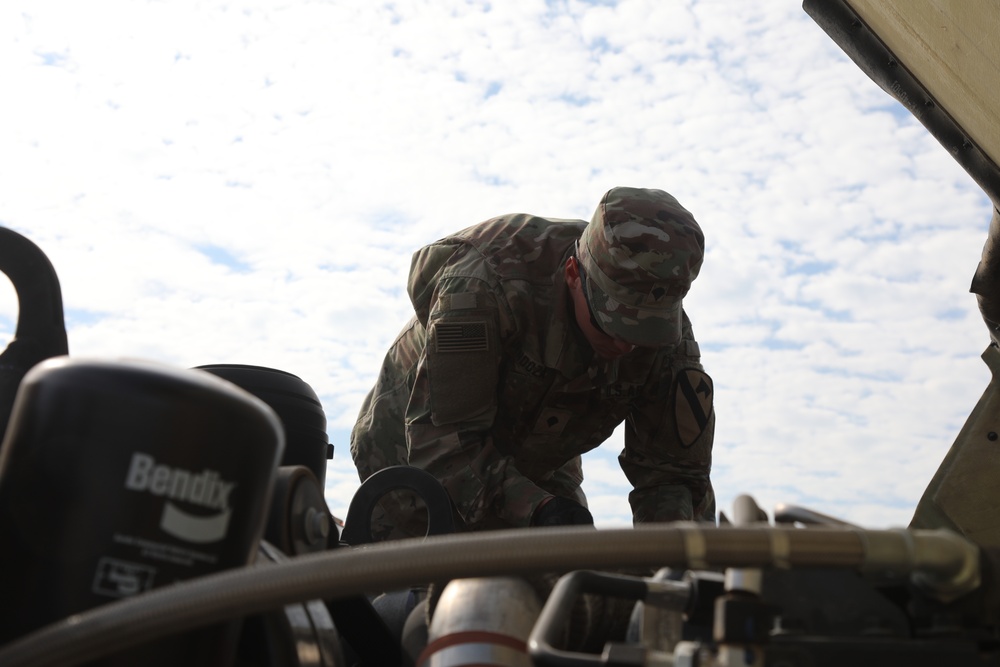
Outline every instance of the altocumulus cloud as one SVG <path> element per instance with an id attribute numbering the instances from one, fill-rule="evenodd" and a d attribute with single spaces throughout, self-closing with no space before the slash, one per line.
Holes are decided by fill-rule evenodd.
<path id="1" fill-rule="evenodd" d="M 801 503 L 870 526 L 903 524 L 989 377 L 979 355 L 988 342 L 968 288 L 991 212 L 986 198 L 919 125 L 850 63 L 794 2 L 470 2 L 320 3 L 66 2 L 5 2 L 0 11 L 0 71 L 5 101 L 0 113 L 0 222 L 27 235 L 47 251 L 62 279 L 72 355 L 144 357 L 182 366 L 227 362 L 273 366 L 300 375 L 321 394 L 337 453 L 328 473 L 327 496 L 333 510 L 342 516 L 357 484 L 346 436 L 386 348 L 409 315 L 404 285 L 411 252 L 421 245 L 494 214 L 517 211 L 588 219 L 602 192 L 615 185 L 657 186 L 673 193 L 697 216 L 709 238 L 705 268 L 686 303 L 717 391 L 716 486 L 722 509 L 740 492 L 751 492 L 766 509 L 778 502 Z M 600 525 L 628 523 L 627 484 L 615 461 L 621 435 L 587 456 L 587 489 Z M 0 331 L 11 336 L 17 304 L 10 289 L 0 293 Z"/>

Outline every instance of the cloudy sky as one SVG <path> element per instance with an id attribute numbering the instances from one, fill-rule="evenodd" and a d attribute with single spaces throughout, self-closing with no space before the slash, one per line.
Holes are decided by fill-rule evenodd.
<path id="1" fill-rule="evenodd" d="M 722 509 L 747 492 L 769 511 L 779 502 L 800 504 L 871 527 L 905 526 L 921 493 L 990 378 L 980 355 L 989 341 L 969 288 L 991 215 L 990 202 L 924 128 L 862 73 L 792 0 L 749 3 L 742 0 L 528 0 L 278 1 L 4 0 L 0 8 L 0 221 L 43 247 L 61 278 L 71 355 L 93 357 L 139 357 L 186 367 L 216 362 L 272 366 L 301 376 L 321 396 L 336 452 L 327 475 L 327 499 L 341 517 L 359 483 L 348 450 L 348 433 L 388 345 L 408 316 L 405 280 L 411 253 L 421 245 L 501 212 L 589 218 L 602 193 L 616 185 L 665 188 L 697 217 L 707 235 L 706 266 L 685 303 L 718 393 L 714 480 Z M 585 458 L 587 493 L 600 526 L 628 524 L 627 483 L 616 464 L 620 435 Z M 11 338 L 18 310 L 12 287 L 0 283 L 0 344 Z"/>

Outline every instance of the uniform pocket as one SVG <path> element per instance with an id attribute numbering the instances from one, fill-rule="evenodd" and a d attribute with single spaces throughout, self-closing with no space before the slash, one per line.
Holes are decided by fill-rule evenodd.
<path id="1" fill-rule="evenodd" d="M 473 420 L 496 410 L 498 373 L 496 332 L 493 319 L 483 314 L 464 314 L 459 316 L 449 315 L 431 322 L 427 343 L 428 376 L 430 389 L 431 418 L 435 426 Z"/>

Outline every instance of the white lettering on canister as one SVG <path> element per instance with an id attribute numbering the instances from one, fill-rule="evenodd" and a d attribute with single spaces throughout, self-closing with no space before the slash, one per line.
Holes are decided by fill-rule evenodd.
<path id="1" fill-rule="evenodd" d="M 221 540 L 226 534 L 231 513 L 230 496 L 237 483 L 223 480 L 217 470 L 205 469 L 199 473 L 158 463 L 151 455 L 136 451 L 132 456 L 124 487 L 132 491 L 149 493 L 155 496 L 167 498 L 159 526 L 167 533 L 186 541 L 198 543 L 207 543 Z M 209 516 L 196 516 L 182 510 L 168 500 L 180 501 L 219 512 Z"/>

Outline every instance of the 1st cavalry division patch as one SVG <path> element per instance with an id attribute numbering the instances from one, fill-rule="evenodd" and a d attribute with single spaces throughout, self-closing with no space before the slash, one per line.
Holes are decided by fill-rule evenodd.
<path id="1" fill-rule="evenodd" d="M 687 448 L 692 446 L 699 438 L 709 423 L 713 409 L 714 389 L 712 379 L 703 371 L 696 369 L 684 369 L 678 373 L 675 383 L 675 391 L 674 414 L 678 437 L 682 447 Z"/>

